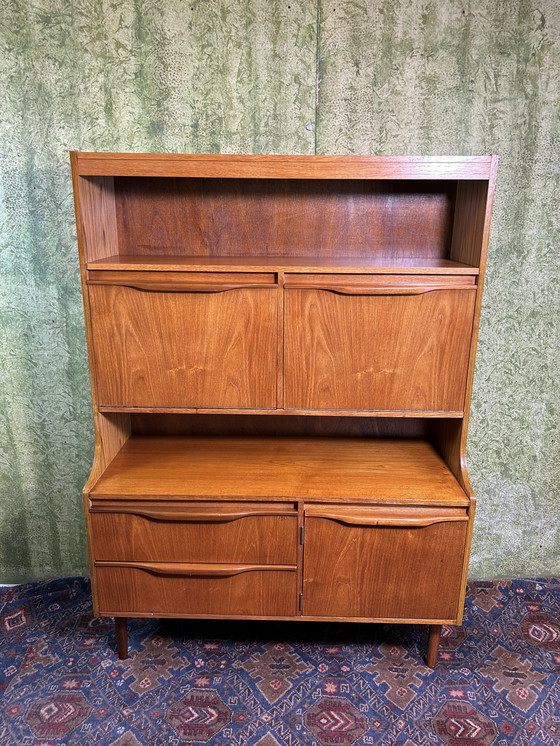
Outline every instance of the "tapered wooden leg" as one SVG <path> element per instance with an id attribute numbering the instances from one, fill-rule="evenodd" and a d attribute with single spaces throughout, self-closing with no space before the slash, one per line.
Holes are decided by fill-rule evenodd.
<path id="1" fill-rule="evenodd" d="M 123 660 L 128 658 L 128 643 L 127 622 L 127 618 L 121 617 L 115 617 L 115 628 L 118 659 Z"/>
<path id="2" fill-rule="evenodd" d="M 438 653 L 442 627 L 442 625 L 429 625 L 428 634 L 428 644 L 426 662 L 429 667 L 434 668 L 437 662 Z"/>

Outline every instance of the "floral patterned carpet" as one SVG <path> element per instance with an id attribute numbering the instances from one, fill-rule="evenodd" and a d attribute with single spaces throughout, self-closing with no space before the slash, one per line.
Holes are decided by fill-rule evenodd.
<path id="1" fill-rule="evenodd" d="M 116 659 L 112 620 L 92 618 L 87 578 L 71 578 L 0 589 L 0 745 L 5 746 L 54 746 L 61 744 L 116 746 L 208 744 L 266 746 L 378 744 L 384 746 L 560 746 L 560 579 L 535 579 L 470 583 L 463 628 L 444 627 L 438 667 L 431 671 L 423 662 L 427 629 L 413 626 L 256 622 L 252 623 L 169 620 L 134 620 L 129 624 L 131 657 L 124 662 Z"/>

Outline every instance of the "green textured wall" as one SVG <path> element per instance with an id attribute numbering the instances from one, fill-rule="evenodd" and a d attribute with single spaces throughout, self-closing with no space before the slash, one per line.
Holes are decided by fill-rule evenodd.
<path id="1" fill-rule="evenodd" d="M 480 0 L 462 3 L 451 0 L 395 0 L 327 2 L 259 0 L 74 0 L 3 0 L 0 11 L 0 149 L 2 161 L 0 192 L 0 582 L 13 582 L 86 572 L 80 493 L 92 456 L 92 428 L 67 150 L 294 153 L 467 154 L 498 153 L 501 157 L 477 367 L 469 450 L 470 474 L 480 500 L 470 573 L 473 578 L 559 574 L 559 453 L 556 439 L 560 380 L 559 297 L 560 7 L 557 0 Z"/>

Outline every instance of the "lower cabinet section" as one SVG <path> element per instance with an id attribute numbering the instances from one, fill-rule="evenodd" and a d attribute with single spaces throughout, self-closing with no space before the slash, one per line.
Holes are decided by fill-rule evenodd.
<path id="1" fill-rule="evenodd" d="M 435 622 L 452 621 L 460 616 L 459 605 L 463 596 L 463 570 L 469 522 L 466 508 L 394 505 L 306 503 L 299 507 L 302 546 L 297 550 L 298 509 L 296 503 L 274 503 L 158 502 L 93 500 L 90 509 L 95 557 L 95 592 L 99 614 L 135 616 L 151 615 L 202 616 L 206 615 L 300 618 L 395 620 Z"/>
<path id="2" fill-rule="evenodd" d="M 458 616 L 458 603 L 462 597 L 461 588 L 468 519 L 464 509 L 410 508 L 367 508 L 320 505 L 306 507 L 305 532 L 303 611 L 306 616 L 423 620 L 452 620 Z"/>
<path id="3" fill-rule="evenodd" d="M 96 562 L 96 590 L 100 615 L 126 614 L 132 616 L 184 615 L 267 616 L 292 616 L 296 614 L 297 585 L 297 566 L 235 565 L 231 564 L 213 565 L 170 563 L 114 563 Z"/>

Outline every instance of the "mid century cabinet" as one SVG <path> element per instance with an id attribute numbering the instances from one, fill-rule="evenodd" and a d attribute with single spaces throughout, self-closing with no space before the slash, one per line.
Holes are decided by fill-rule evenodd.
<path id="1" fill-rule="evenodd" d="M 435 665 L 441 625 L 461 623 L 475 502 L 465 465 L 465 446 L 479 316 L 497 161 L 495 157 L 258 156 L 71 153 L 95 424 L 95 460 L 84 493 L 95 614 L 115 617 L 119 656 L 127 657 L 126 617 L 159 617 L 396 622 L 429 625 L 427 662 Z"/>

